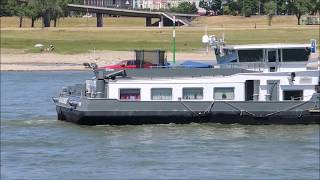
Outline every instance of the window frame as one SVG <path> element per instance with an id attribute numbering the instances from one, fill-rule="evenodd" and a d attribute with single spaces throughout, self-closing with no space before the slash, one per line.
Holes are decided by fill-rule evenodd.
<path id="1" fill-rule="evenodd" d="M 141 88 L 119 88 L 119 100 L 122 101 L 141 101 Z M 121 90 L 139 90 L 139 99 L 121 99 Z"/>
<path id="2" fill-rule="evenodd" d="M 311 52 L 310 48 L 282 48 L 282 59 L 281 57 L 282 62 L 290 63 L 291 62 L 304 62 L 308 61 L 308 57 L 310 56 Z M 298 51 L 296 52 L 294 53 L 298 54 L 302 54 L 301 52 L 299 53 L 297 52 L 299 51 L 301 51 L 306 54 L 303 55 L 307 55 L 307 56 L 303 58 L 305 59 L 293 59 L 294 56 L 296 58 L 292 52 L 289 51 Z M 299 56 L 298 58 L 300 58 Z M 304 52 L 305 51 L 307 52 Z"/>
<path id="3" fill-rule="evenodd" d="M 304 90 L 300 89 L 296 90 L 282 90 L 282 100 L 285 101 L 303 101 L 304 99 Z M 298 91 L 302 92 L 302 94 L 301 99 L 296 99 L 298 100 L 292 99 L 294 100 L 290 99 L 291 100 L 285 99 L 285 92 L 289 92 L 287 91 Z"/>
<path id="4" fill-rule="evenodd" d="M 160 88 L 156 87 L 157 88 L 151 88 L 150 91 L 150 99 L 153 101 L 171 101 L 173 98 L 173 88 L 161 87 Z M 153 99 L 153 97 L 152 90 L 156 90 L 154 89 L 169 89 L 171 93 L 171 98 L 169 99 Z"/>
<path id="5" fill-rule="evenodd" d="M 235 100 L 235 87 L 214 87 L 213 90 L 213 99 L 216 100 Z M 217 99 L 215 95 L 216 91 L 216 89 L 232 89 L 233 94 L 233 98 L 231 99 Z"/>
<path id="6" fill-rule="evenodd" d="M 204 98 L 204 88 L 202 87 L 183 87 L 182 90 L 182 99 L 185 100 L 191 100 L 189 101 L 198 100 L 203 100 Z M 186 89 L 201 89 L 202 94 L 202 98 L 201 99 L 195 98 L 197 99 L 188 99 L 184 98 L 184 93 Z"/>
<path id="7" fill-rule="evenodd" d="M 248 63 L 263 62 L 264 60 L 264 54 L 263 49 L 239 49 L 241 50 L 237 50 L 238 62 L 243 63 Z M 258 57 L 261 59 L 257 59 L 254 61 L 251 60 L 253 59 L 247 60 L 249 59 L 242 59 L 245 57 L 250 57 L 247 55 L 253 56 L 251 57 L 256 57 L 251 53 L 255 51 L 257 52 L 259 51 Z M 245 55 L 247 56 L 244 56 Z"/>

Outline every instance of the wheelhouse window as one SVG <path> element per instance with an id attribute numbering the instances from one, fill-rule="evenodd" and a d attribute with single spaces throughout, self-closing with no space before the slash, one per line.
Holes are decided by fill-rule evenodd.
<path id="1" fill-rule="evenodd" d="M 262 62 L 263 60 L 263 53 L 262 49 L 258 49 L 260 50 L 238 50 L 239 63 L 240 62 Z"/>
<path id="2" fill-rule="evenodd" d="M 203 88 L 183 88 L 183 99 L 190 100 L 196 100 L 203 99 Z"/>
<path id="3" fill-rule="evenodd" d="M 285 62 L 289 62 L 304 61 L 308 61 L 308 60 L 310 53 L 310 48 L 304 48 L 302 49 L 283 49 L 282 52 L 282 61 Z"/>
<path id="4" fill-rule="evenodd" d="M 154 100 L 172 100 L 172 88 L 152 88 L 151 91 L 151 99 Z"/>
<path id="5" fill-rule="evenodd" d="M 303 100 L 303 90 L 286 90 L 284 91 L 283 92 L 283 100 Z"/>
<path id="6" fill-rule="evenodd" d="M 120 100 L 131 100 L 136 101 L 141 99 L 140 90 L 141 89 L 120 89 Z"/>
<path id="7" fill-rule="evenodd" d="M 232 87 L 217 87 L 215 88 L 214 89 L 214 99 L 217 100 L 234 100 L 234 88 Z"/>

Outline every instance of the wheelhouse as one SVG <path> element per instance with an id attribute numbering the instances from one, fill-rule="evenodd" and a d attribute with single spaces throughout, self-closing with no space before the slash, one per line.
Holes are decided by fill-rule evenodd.
<path id="1" fill-rule="evenodd" d="M 256 71 L 271 72 L 289 72 L 302 70 L 306 70 L 306 66 L 310 56 L 311 52 L 311 44 L 258 44 L 256 45 L 253 44 L 249 45 L 220 46 L 219 48 L 215 48 L 215 53 L 217 62 L 221 67 L 226 68 L 235 68 L 233 67 L 248 69 Z"/>

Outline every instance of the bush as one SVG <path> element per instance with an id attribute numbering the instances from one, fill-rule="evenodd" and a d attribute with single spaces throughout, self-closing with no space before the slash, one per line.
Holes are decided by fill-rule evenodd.
<path id="1" fill-rule="evenodd" d="M 229 6 L 224 6 L 223 9 L 223 15 L 230 15 L 231 14 L 231 10 L 230 10 Z"/>
<path id="2" fill-rule="evenodd" d="M 171 8 L 172 13 L 173 12 L 180 13 L 192 14 L 196 14 L 198 11 L 198 10 L 195 4 L 196 3 L 186 2 L 182 2 L 180 3 L 179 3 L 177 7 L 175 7 Z"/>

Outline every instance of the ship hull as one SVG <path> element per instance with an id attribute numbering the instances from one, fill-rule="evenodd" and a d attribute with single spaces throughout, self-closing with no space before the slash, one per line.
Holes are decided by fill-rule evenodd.
<path id="1" fill-rule="evenodd" d="M 85 100 L 81 102 L 81 107 L 57 104 L 56 108 L 59 120 L 70 122 L 83 125 L 102 125 L 106 124 L 113 125 L 124 125 L 129 124 L 133 125 L 148 124 L 162 124 L 175 123 L 180 124 L 193 123 L 211 123 L 232 124 L 236 123 L 240 124 L 253 125 L 278 124 L 320 124 L 320 113 L 318 110 L 314 111 L 315 103 L 310 101 L 310 102 L 238 102 L 187 102 L 136 102 L 112 100 L 94 100 Z"/>

